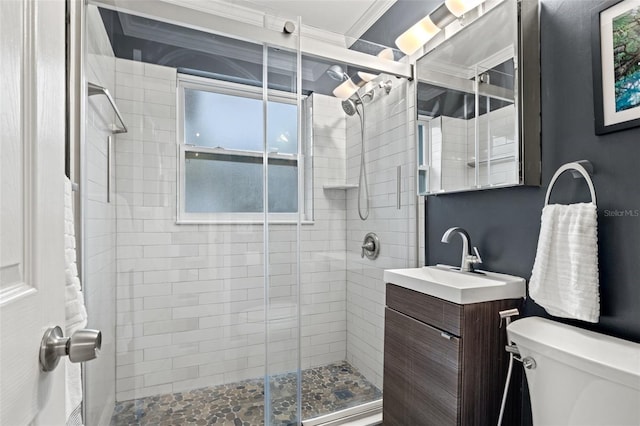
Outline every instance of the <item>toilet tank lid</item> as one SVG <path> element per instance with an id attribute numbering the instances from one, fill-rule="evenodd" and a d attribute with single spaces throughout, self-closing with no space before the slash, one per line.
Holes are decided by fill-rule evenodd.
<path id="1" fill-rule="evenodd" d="M 640 344 L 568 325 L 538 317 L 527 317 L 515 321 L 508 326 L 509 337 L 518 345 L 585 371 L 640 390 Z"/>

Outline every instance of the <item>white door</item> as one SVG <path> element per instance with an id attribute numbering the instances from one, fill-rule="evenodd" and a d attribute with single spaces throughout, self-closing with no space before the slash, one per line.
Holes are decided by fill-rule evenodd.
<path id="1" fill-rule="evenodd" d="M 64 425 L 64 362 L 54 372 L 42 373 L 39 367 L 39 346 L 46 328 L 57 325 L 64 326 L 64 181 L 65 77 L 65 0 L 0 0 L 0 265 L 0 425 Z"/>

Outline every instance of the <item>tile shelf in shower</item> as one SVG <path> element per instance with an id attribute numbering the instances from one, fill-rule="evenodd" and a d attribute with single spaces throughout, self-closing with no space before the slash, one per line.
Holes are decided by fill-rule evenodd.
<path id="1" fill-rule="evenodd" d="M 357 184 L 324 184 L 323 187 L 324 190 L 341 190 L 356 189 L 360 186 Z"/>

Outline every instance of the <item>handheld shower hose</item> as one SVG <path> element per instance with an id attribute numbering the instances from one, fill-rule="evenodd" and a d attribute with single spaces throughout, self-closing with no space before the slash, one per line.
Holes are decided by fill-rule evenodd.
<path id="1" fill-rule="evenodd" d="M 342 103 L 342 107 L 346 114 L 351 116 L 357 113 L 359 117 L 361 126 L 361 156 L 358 191 L 358 213 L 361 220 L 366 220 L 369 215 L 369 192 L 366 172 L 365 149 L 365 111 L 363 98 L 356 89 L 355 94 L 359 100 L 345 99 Z M 331 66 L 326 72 L 331 79 L 342 82 L 350 79 L 342 67 L 336 64 Z M 379 84 L 388 94 L 391 89 L 390 81 Z M 372 101 L 374 94 L 374 88 L 362 95 Z M 362 105 L 361 112 L 357 108 L 358 105 Z M 363 194 L 365 207 L 362 206 Z"/>
<path id="2" fill-rule="evenodd" d="M 513 368 L 514 352 L 508 350 L 509 354 L 509 361 L 506 379 L 501 404 L 499 416 L 497 425 L 501 426 L 503 421 L 504 413 L 506 405 L 506 401 Z M 500 311 L 499 313 L 501 324 L 504 318 L 506 323 L 505 330 L 506 334 L 506 329 L 511 322 L 511 317 L 514 316 L 519 315 L 518 309 L 508 309 L 510 310 Z M 508 348 L 512 346 L 513 342 L 507 337 Z"/>
<path id="3" fill-rule="evenodd" d="M 367 220 L 369 213 L 369 194 L 366 169 L 365 152 L 365 110 L 363 97 L 367 97 L 372 101 L 374 94 L 373 89 L 361 96 L 357 91 L 355 94 L 358 99 L 354 101 L 353 99 L 347 99 L 342 101 L 342 107 L 346 114 L 350 116 L 357 114 L 359 118 L 361 127 L 361 156 L 358 189 L 358 213 L 361 220 Z M 365 207 L 362 206 L 364 200 Z M 361 105 L 361 109 L 357 108 Z"/>
<path id="4" fill-rule="evenodd" d="M 367 220 L 369 213 L 369 195 L 366 171 L 365 150 L 365 112 L 364 103 L 361 96 L 356 91 L 356 94 L 360 101 L 360 105 L 362 105 L 362 113 L 358 111 L 356 105 L 356 111 L 359 115 L 361 127 L 361 156 L 358 192 L 358 213 L 361 220 Z M 364 193 L 365 207 L 364 212 L 361 205 L 363 189 L 364 187 Z"/>

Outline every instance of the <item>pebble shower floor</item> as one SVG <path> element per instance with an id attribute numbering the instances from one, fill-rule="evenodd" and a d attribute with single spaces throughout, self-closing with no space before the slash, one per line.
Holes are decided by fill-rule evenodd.
<path id="1" fill-rule="evenodd" d="M 136 425 L 220 425 L 249 426 L 264 425 L 264 396 L 263 379 L 252 379 L 239 382 L 192 390 L 185 392 L 153 396 L 134 400 L 117 402 L 111 422 L 111 426 Z M 307 419 L 375 400 L 383 397 L 381 391 L 368 381 L 353 367 L 345 361 L 302 371 L 302 418 Z M 296 425 L 296 374 L 286 374 L 272 377 L 274 426 Z"/>

